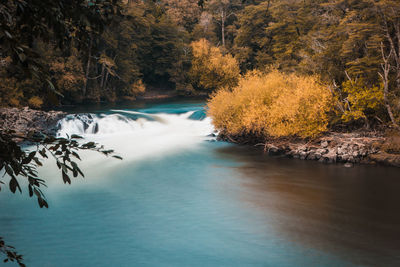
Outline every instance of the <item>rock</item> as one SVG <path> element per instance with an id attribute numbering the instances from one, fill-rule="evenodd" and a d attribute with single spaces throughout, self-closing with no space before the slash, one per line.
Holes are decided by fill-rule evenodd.
<path id="1" fill-rule="evenodd" d="M 359 152 L 359 154 L 363 157 L 367 156 L 368 152 L 365 148 L 361 148 Z"/>
<path id="2" fill-rule="evenodd" d="M 276 146 L 271 144 L 266 144 L 266 150 L 268 153 L 268 154 L 273 156 L 276 155 L 280 155 L 283 151 Z"/>
<path id="3" fill-rule="evenodd" d="M 339 148 L 338 146 L 337 153 L 338 155 L 342 155 L 346 153 L 346 151 L 341 145 Z"/>
<path id="4" fill-rule="evenodd" d="M 347 162 L 349 160 L 350 156 L 347 154 L 343 155 L 340 156 L 340 161 L 345 162 Z"/>
<path id="5" fill-rule="evenodd" d="M 329 152 L 321 157 L 320 160 L 321 161 L 327 163 L 335 163 L 337 160 L 337 151 L 336 153 L 335 149 L 331 149 L 333 150 L 329 150 Z"/>
<path id="6" fill-rule="evenodd" d="M 323 148 L 327 148 L 329 143 L 327 142 L 329 141 L 322 141 L 321 144 L 322 149 Z"/>
<path id="7" fill-rule="evenodd" d="M 303 151 L 302 150 L 299 154 L 299 158 L 303 160 L 307 158 L 308 154 L 307 152 Z"/>
<path id="8" fill-rule="evenodd" d="M 55 135 L 57 130 L 57 122 L 64 117 L 65 117 L 66 113 L 58 111 L 49 111 L 49 112 L 30 109 L 26 107 L 22 109 L 14 108 L 0 108 L 0 130 L 12 130 L 19 134 L 25 135 L 29 132 L 42 132 L 48 135 Z"/>
<path id="9" fill-rule="evenodd" d="M 317 153 L 321 155 L 323 155 L 327 153 L 328 153 L 329 150 L 325 148 L 321 148 L 323 149 L 317 149 L 316 152 Z"/>
<path id="10" fill-rule="evenodd" d="M 314 151 L 312 151 L 308 154 L 307 159 L 308 160 L 316 160 L 317 159 L 316 154 Z"/>

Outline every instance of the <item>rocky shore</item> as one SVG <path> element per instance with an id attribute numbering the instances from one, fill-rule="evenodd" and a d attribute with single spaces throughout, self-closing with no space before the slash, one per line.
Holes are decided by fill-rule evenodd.
<path id="1" fill-rule="evenodd" d="M 342 164 L 346 167 L 352 167 L 355 163 L 372 164 L 379 164 L 400 167 L 400 153 L 397 152 L 389 153 L 384 149 L 385 143 L 389 140 L 381 134 L 373 133 L 329 133 L 322 137 L 311 141 L 282 139 L 270 140 L 266 142 L 261 142 L 257 140 L 253 144 L 264 147 L 265 152 L 272 156 L 280 156 L 305 160 L 312 160 L 324 163 L 338 163 Z M 222 134 L 218 139 L 238 143 L 245 143 L 249 144 L 249 138 L 243 137 L 229 137 Z"/>
<path id="2" fill-rule="evenodd" d="M 36 132 L 42 132 L 48 135 L 55 135 L 57 131 L 57 122 L 67 114 L 59 111 L 44 111 L 34 110 L 26 107 L 24 108 L 0 108 L 0 131 L 14 130 L 16 134 L 23 135 L 31 131 Z"/>

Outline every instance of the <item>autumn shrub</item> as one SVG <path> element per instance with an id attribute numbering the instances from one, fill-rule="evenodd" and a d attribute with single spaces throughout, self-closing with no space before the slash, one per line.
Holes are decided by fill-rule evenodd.
<path id="1" fill-rule="evenodd" d="M 83 68 L 76 56 L 72 55 L 72 56 L 66 58 L 58 57 L 53 58 L 50 64 L 50 69 L 53 73 L 56 82 L 55 84 L 60 92 L 65 93 L 69 93 L 73 92 L 78 93 L 84 85 L 85 78 Z"/>
<path id="2" fill-rule="evenodd" d="M 3 78 L 1 83 L 0 84 L 0 106 L 11 106 L 16 107 L 21 106 L 22 103 L 24 99 L 24 95 L 22 90 L 19 85 L 18 81 L 14 78 Z"/>
<path id="3" fill-rule="evenodd" d="M 238 63 L 230 54 L 223 54 L 220 49 L 220 48 L 212 46 L 206 39 L 201 39 L 197 41 L 191 43 L 193 56 L 192 61 L 192 65 L 188 74 L 195 88 L 208 91 L 223 87 L 232 87 L 236 85 L 240 75 L 240 71 Z"/>
<path id="4" fill-rule="evenodd" d="M 267 137 L 299 136 L 303 138 L 316 136 L 327 129 L 328 119 L 326 113 L 332 108 L 333 97 L 328 89 L 314 76 L 302 76 L 294 74 L 285 74 L 275 69 L 269 72 L 253 71 L 240 78 L 237 86 L 232 89 L 226 88 L 217 91 L 208 102 L 208 112 L 211 117 L 216 128 L 230 135 L 244 135 L 249 134 Z"/>
<path id="5" fill-rule="evenodd" d="M 43 101 L 40 97 L 36 96 L 32 96 L 34 97 L 31 97 L 28 101 L 29 106 L 33 108 L 41 108 L 42 104 L 43 106 Z"/>
<path id="6" fill-rule="evenodd" d="M 368 118 L 371 117 L 379 116 L 384 112 L 383 85 L 368 85 L 365 80 L 361 78 L 356 80 L 349 80 L 343 83 L 342 86 L 343 91 L 346 95 L 345 102 L 345 111 L 342 115 L 342 121 L 347 122 L 355 121 L 361 119 L 368 121 Z"/>
<path id="7" fill-rule="evenodd" d="M 142 80 L 138 80 L 136 81 L 132 84 L 131 85 L 131 95 L 136 96 L 140 94 L 142 94 L 144 93 L 146 89 L 144 84 L 143 84 Z"/>

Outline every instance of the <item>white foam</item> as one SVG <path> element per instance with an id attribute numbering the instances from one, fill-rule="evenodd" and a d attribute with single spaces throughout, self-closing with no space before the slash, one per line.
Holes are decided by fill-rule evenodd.
<path id="1" fill-rule="evenodd" d="M 206 136 L 214 131 L 210 118 L 206 118 L 202 120 L 193 120 L 189 118 L 194 112 L 189 112 L 182 114 L 141 114 L 146 116 L 134 120 L 118 113 L 107 115 L 102 114 L 98 115 L 91 114 L 70 116 L 60 121 L 60 129 L 57 136 L 63 136 L 75 134 L 82 136 L 85 141 L 94 141 L 103 145 L 108 149 L 114 149 L 118 154 L 124 158 L 123 162 L 126 163 L 136 160 L 141 160 L 176 152 L 183 149 L 193 148 L 198 144 L 210 138 Z M 93 155 L 97 153 L 91 153 L 89 159 L 84 159 L 84 165 L 93 164 L 109 164 L 116 161 L 105 160 L 101 155 Z M 118 110 L 118 112 L 130 113 L 130 111 L 122 111 Z"/>

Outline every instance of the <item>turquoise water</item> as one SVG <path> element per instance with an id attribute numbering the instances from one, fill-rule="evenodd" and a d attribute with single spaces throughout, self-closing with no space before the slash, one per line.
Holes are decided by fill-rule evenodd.
<path id="1" fill-rule="evenodd" d="M 207 135 L 213 132 L 209 119 L 205 119 L 202 103 L 168 103 L 127 108 L 123 111 L 156 115 L 154 120 L 141 115 L 104 110 L 94 113 L 87 129 L 79 128 L 82 118 L 72 118 L 63 124 L 61 132 L 79 132 L 86 138 L 104 143 L 107 147 L 114 148 L 124 157 L 123 161 L 108 159 L 92 154 L 84 154 L 83 169 L 87 177 L 74 180 L 71 186 L 64 185 L 50 161 L 41 172 L 49 186 L 45 191 L 50 206 L 47 210 L 38 208 L 36 202 L 27 193 L 14 195 L 0 191 L 0 217 L 1 235 L 23 255 L 28 266 L 398 266 L 400 262 L 399 200 L 400 178 L 398 169 L 381 167 L 359 166 L 350 169 L 337 165 L 324 165 L 320 163 L 267 157 L 259 149 L 217 142 Z M 94 123 L 98 124 L 96 134 L 91 128 Z"/>

